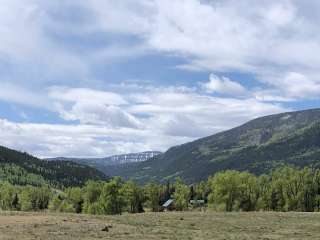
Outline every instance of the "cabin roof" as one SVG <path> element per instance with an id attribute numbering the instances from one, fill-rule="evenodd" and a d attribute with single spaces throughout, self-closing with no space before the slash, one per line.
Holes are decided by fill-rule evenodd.
<path id="1" fill-rule="evenodd" d="M 190 200 L 190 203 L 193 204 L 204 204 L 205 202 L 205 200 Z"/>
<path id="2" fill-rule="evenodd" d="M 168 207 L 173 203 L 173 199 L 170 199 L 166 201 L 162 206 L 164 207 Z"/>

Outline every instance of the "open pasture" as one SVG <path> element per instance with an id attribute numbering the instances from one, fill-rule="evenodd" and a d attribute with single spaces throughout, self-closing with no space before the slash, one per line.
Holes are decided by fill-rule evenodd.
<path id="1" fill-rule="evenodd" d="M 265 240 L 270 239 L 320 239 L 320 213 L 314 213 L 217 213 L 208 211 L 206 212 L 185 212 L 179 213 L 175 212 L 163 213 L 126 214 L 119 216 L 96 216 L 65 214 L 4 212 L 0 213 L 0 240 L 22 240 L 41 239 L 45 240 L 114 239 L 146 240 L 159 239 L 179 239 L 183 240 L 194 239 L 253 239 L 261 239 Z"/>

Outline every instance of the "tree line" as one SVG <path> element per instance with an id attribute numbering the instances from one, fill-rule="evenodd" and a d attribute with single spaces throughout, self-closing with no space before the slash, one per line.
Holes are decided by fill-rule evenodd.
<path id="1" fill-rule="evenodd" d="M 231 170 L 220 172 L 212 176 L 206 181 L 191 185 L 187 185 L 179 178 L 172 183 L 161 184 L 151 183 L 144 186 L 139 186 L 132 181 L 124 181 L 117 177 L 105 182 L 101 181 L 88 181 L 84 187 L 71 187 L 60 190 L 47 186 L 16 186 L 6 182 L 0 182 L 0 206 L 1 210 L 30 211 L 42 211 L 47 210 L 58 212 L 95 214 L 119 214 L 123 212 L 140 213 L 146 210 L 157 212 L 163 210 L 162 206 L 169 198 L 174 200 L 175 211 L 185 211 L 191 209 L 190 200 L 204 200 L 206 206 L 218 211 L 320 211 L 320 171 L 309 168 L 300 169 L 293 167 L 286 166 L 277 169 L 268 174 L 257 176 L 250 173 Z"/>
<path id="2" fill-rule="evenodd" d="M 53 161 L 41 160 L 28 154 L 28 153 L 16 151 L 2 146 L 0 146 L 0 179 L 7 181 L 15 185 L 34 185 L 38 186 L 46 184 L 59 188 L 66 187 L 82 186 L 89 180 L 108 180 L 106 175 L 94 168 L 68 161 Z"/>

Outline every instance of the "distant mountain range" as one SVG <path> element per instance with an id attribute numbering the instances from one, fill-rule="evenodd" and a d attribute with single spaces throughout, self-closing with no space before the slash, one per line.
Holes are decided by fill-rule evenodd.
<path id="1" fill-rule="evenodd" d="M 196 182 L 207 179 L 211 175 L 219 171 L 230 169 L 245 171 L 249 171 L 256 174 L 262 174 L 282 165 L 289 164 L 301 167 L 308 166 L 318 168 L 320 167 L 320 109 L 314 109 L 310 110 L 285 113 L 258 118 L 236 128 L 188 143 L 170 148 L 168 151 L 149 160 L 142 162 L 116 166 L 103 171 L 112 175 L 118 175 L 126 179 L 130 178 L 138 182 L 143 183 L 151 181 L 158 181 L 162 182 L 180 177 L 188 183 Z"/>
<path id="2" fill-rule="evenodd" d="M 83 186 L 88 180 L 107 180 L 108 178 L 105 174 L 92 167 L 68 161 L 53 161 L 41 160 L 28 154 L 0 146 L 0 181 L 7 181 L 17 185 L 42 185 L 46 184 L 55 187 Z"/>
<path id="3" fill-rule="evenodd" d="M 145 152 L 137 153 L 133 153 L 118 155 L 111 156 L 103 159 L 108 165 L 119 165 L 138 162 L 143 162 L 148 160 L 162 153 L 159 151 L 147 151 Z"/>
<path id="4" fill-rule="evenodd" d="M 147 152 L 134 153 L 115 155 L 109 157 L 101 158 L 68 158 L 62 157 L 47 159 L 45 160 L 53 161 L 51 160 L 58 161 L 69 161 L 81 164 L 90 165 L 88 166 L 94 167 L 108 174 L 108 176 L 115 176 L 114 168 L 115 169 L 124 167 L 129 164 L 143 162 L 153 158 L 154 157 L 162 153 L 158 151 L 145 151 Z"/>

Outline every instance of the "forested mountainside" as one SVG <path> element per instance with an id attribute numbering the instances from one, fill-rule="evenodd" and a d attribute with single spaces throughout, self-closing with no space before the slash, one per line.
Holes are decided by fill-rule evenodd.
<path id="1" fill-rule="evenodd" d="M 308 166 L 318 168 L 320 165 L 320 109 L 313 109 L 302 111 L 285 113 L 258 118 L 236 128 L 188 143 L 170 148 L 167 152 L 147 161 L 140 163 L 136 163 L 111 169 L 115 174 L 127 179 L 131 178 L 141 183 L 145 183 L 151 181 L 165 181 L 180 177 L 187 182 L 191 183 L 206 179 L 216 172 L 228 169 L 247 171 L 257 174 L 266 173 L 273 169 L 282 165 L 291 164 L 301 167 Z"/>
<path id="2" fill-rule="evenodd" d="M 80 186 L 84 185 L 87 180 L 106 180 L 107 178 L 105 174 L 91 167 L 67 161 L 51 161 L 41 160 L 26 153 L 24 153 L 0 146 L 0 180 L 8 181 L 13 184 L 22 185 L 37 185 L 48 184 L 57 187 Z"/>

